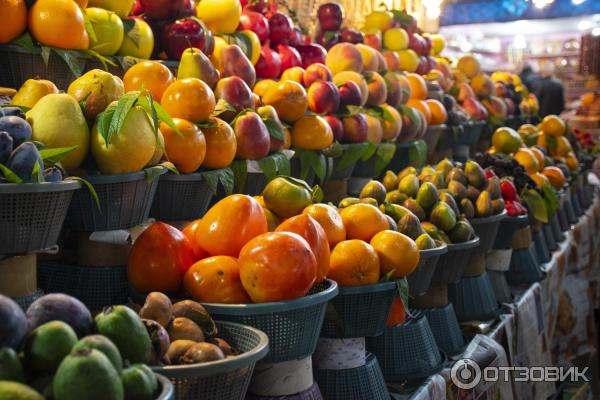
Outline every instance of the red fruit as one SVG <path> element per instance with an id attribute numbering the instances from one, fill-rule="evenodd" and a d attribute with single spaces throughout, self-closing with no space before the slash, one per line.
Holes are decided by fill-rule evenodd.
<path id="1" fill-rule="evenodd" d="M 293 24 L 290 18 L 285 14 L 281 12 L 277 11 L 272 14 L 269 17 L 270 40 L 273 45 L 281 43 L 288 43 L 293 31 Z"/>
<path id="2" fill-rule="evenodd" d="M 430 54 L 432 46 L 432 41 L 430 37 L 426 36 L 424 37 L 423 37 L 425 45 L 424 49 L 425 55 L 426 55 Z"/>
<path id="3" fill-rule="evenodd" d="M 130 14 L 135 16 L 143 14 L 144 10 L 142 5 L 141 0 L 136 0 L 134 4 L 134 6 Z"/>
<path id="4" fill-rule="evenodd" d="M 340 42 L 340 36 L 337 32 L 333 31 L 319 31 L 315 38 L 316 43 L 322 46 L 326 49 L 328 49 Z"/>
<path id="5" fill-rule="evenodd" d="M 318 44 L 313 43 L 311 44 L 307 44 L 297 45 L 296 49 L 300 55 L 302 60 L 302 67 L 306 69 L 309 66 L 316 63 L 325 64 L 326 56 L 327 52 L 324 47 Z"/>
<path id="6" fill-rule="evenodd" d="M 512 200 L 506 200 L 505 203 L 505 208 L 509 216 L 514 217 L 520 215 L 520 211 L 517 206 L 518 203 L 517 203 Z"/>
<path id="7" fill-rule="evenodd" d="M 327 121 L 331 128 L 334 136 L 334 140 L 340 142 L 343 140 L 344 134 L 344 127 L 342 122 L 339 118 L 334 115 L 325 115 L 323 118 Z"/>
<path id="8" fill-rule="evenodd" d="M 271 49 L 268 45 L 264 45 L 261 49 L 261 55 L 255 67 L 256 73 L 257 78 L 264 79 L 273 79 L 278 77 L 281 73 L 281 59 L 279 53 Z"/>
<path id="9" fill-rule="evenodd" d="M 289 46 L 285 44 L 279 44 L 276 48 L 280 56 L 281 60 L 281 71 L 282 73 L 288 69 L 294 67 L 302 65 L 302 60 L 300 55 L 297 50 L 293 47 Z"/>
<path id="10" fill-rule="evenodd" d="M 255 32 L 262 44 L 268 39 L 270 34 L 269 23 L 267 19 L 261 14 L 255 11 L 248 10 L 244 10 L 240 18 L 240 23 L 244 30 L 250 30 Z"/>
<path id="11" fill-rule="evenodd" d="M 243 0 L 241 3 L 244 8 L 244 12 L 245 10 L 254 11 L 263 14 L 263 15 L 267 13 L 268 7 L 268 1 L 266 0 L 253 0 L 251 1 L 247 0 Z"/>
<path id="12" fill-rule="evenodd" d="M 405 322 L 406 318 L 406 312 L 403 304 L 400 297 L 396 296 L 393 301 L 387 320 L 386 327 L 393 327 L 401 324 Z"/>
<path id="13" fill-rule="evenodd" d="M 504 200 L 508 200 L 515 201 L 517 198 L 517 191 L 515 186 L 513 182 L 507 179 L 502 179 L 500 183 L 501 193 Z"/>
<path id="14" fill-rule="evenodd" d="M 362 100 L 360 88 L 357 83 L 349 80 L 342 85 L 338 87 L 340 94 L 340 103 L 343 105 L 352 105 L 361 106 Z"/>
<path id="15" fill-rule="evenodd" d="M 294 47 L 303 44 L 304 38 L 303 34 L 302 33 L 299 28 L 294 28 L 289 40 L 289 45 L 294 46 Z"/>
<path id="16" fill-rule="evenodd" d="M 488 168 L 484 170 L 484 172 L 485 178 L 489 180 L 490 179 L 497 176 L 493 170 L 489 168 Z"/>
<path id="17" fill-rule="evenodd" d="M 128 280 L 136 291 L 143 293 L 157 291 L 172 293 L 179 290 L 185 273 L 195 261 L 194 251 L 190 242 L 182 232 L 167 224 L 160 222 L 156 222 L 149 226 L 137 239 L 131 249 L 128 260 Z"/>
<path id="18" fill-rule="evenodd" d="M 346 42 L 355 44 L 360 43 L 364 43 L 364 34 L 361 32 L 351 28 L 344 28 L 340 33 L 340 41 L 342 42 Z"/>
<path id="19" fill-rule="evenodd" d="M 326 3 L 319 6 L 317 15 L 318 17 L 320 26 L 322 30 L 338 31 L 340 29 L 344 16 L 344 11 L 341 5 L 334 3 Z"/>
<path id="20" fill-rule="evenodd" d="M 144 14 L 149 17 L 156 20 L 165 20 L 174 18 L 182 13 L 182 11 L 186 9 L 186 0 L 141 0 L 141 4 L 144 10 Z"/>
<path id="21" fill-rule="evenodd" d="M 163 28 L 161 36 L 162 46 L 170 60 L 180 60 L 182 54 L 184 50 L 190 47 L 194 47 L 200 49 L 205 49 L 205 28 L 195 19 L 189 18 L 182 18 L 167 24 Z"/>
<path id="22" fill-rule="evenodd" d="M 428 59 L 429 58 L 421 56 L 420 59 L 419 63 L 415 72 L 420 75 L 426 75 L 430 70 Z"/>

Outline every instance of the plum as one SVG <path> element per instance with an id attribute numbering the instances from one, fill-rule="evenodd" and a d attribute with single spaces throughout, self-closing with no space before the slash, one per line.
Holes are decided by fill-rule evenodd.
<path id="1" fill-rule="evenodd" d="M 2 107 L 4 108 L 0 108 L 0 116 L 15 116 L 21 118 L 25 120 L 26 116 L 22 109 L 18 107 Z"/>
<path id="2" fill-rule="evenodd" d="M 23 311 L 18 304 L 8 297 L 0 295 L 0 321 L 3 321 L 0 325 L 0 348 L 5 347 L 10 347 L 16 350 L 19 349 L 20 345 L 28 330 L 26 317 Z"/>
<path id="3" fill-rule="evenodd" d="M 0 131 L 5 131 L 9 133 L 13 138 L 14 146 L 16 147 L 25 142 L 31 140 L 32 134 L 32 129 L 29 123 L 25 120 L 17 116 L 12 115 L 10 116 L 5 116 L 0 118 Z"/>
<path id="4" fill-rule="evenodd" d="M 28 307 L 26 314 L 29 325 L 29 329 L 33 329 L 49 321 L 56 320 L 62 321 L 70 325 L 74 330 L 79 338 L 86 335 L 90 332 L 92 325 L 92 318 L 90 312 L 83 303 L 71 296 L 60 293 L 53 293 L 44 296 L 38 299 Z"/>
<path id="5" fill-rule="evenodd" d="M 43 171 L 43 161 L 40 154 L 35 145 L 31 142 L 25 142 L 16 147 L 11 154 L 7 162 L 7 167 L 25 182 L 31 182 L 35 164 L 38 163 L 40 171 Z"/>
<path id="6" fill-rule="evenodd" d="M 13 150 L 13 140 L 11 136 L 5 131 L 0 131 L 0 163 L 5 165 Z"/>
<path id="7" fill-rule="evenodd" d="M 63 180 L 64 176 L 63 177 L 63 172 L 57 167 L 56 166 L 52 166 L 52 167 L 45 169 L 43 172 L 44 181 L 47 182 L 59 182 Z"/>

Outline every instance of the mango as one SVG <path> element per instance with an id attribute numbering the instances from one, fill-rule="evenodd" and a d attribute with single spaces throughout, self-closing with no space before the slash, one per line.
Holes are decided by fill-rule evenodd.
<path id="1" fill-rule="evenodd" d="M 481 189 L 485 186 L 486 180 L 483 168 L 476 162 L 472 160 L 468 160 L 465 165 L 464 169 L 468 184 L 473 186 L 476 188 Z"/>
<path id="2" fill-rule="evenodd" d="M 388 192 L 391 191 L 395 190 L 398 188 L 399 180 L 397 176 L 393 171 L 389 170 L 387 170 L 383 178 L 382 182 L 385 188 Z"/>
<path id="3" fill-rule="evenodd" d="M 421 185 L 417 193 L 416 198 L 417 203 L 425 210 L 429 209 L 439 201 L 439 197 L 438 192 L 436 187 L 433 183 L 429 182 L 425 182 L 421 184 Z"/>
<path id="4" fill-rule="evenodd" d="M 419 204 L 415 199 L 409 198 L 403 203 L 404 207 L 408 209 L 416 216 L 417 216 L 420 221 L 424 221 L 426 219 L 426 215 L 425 211 Z"/>
<path id="5" fill-rule="evenodd" d="M 485 191 L 482 191 L 479 196 L 475 204 L 475 216 L 479 218 L 492 216 L 493 212 L 493 206 L 491 197 L 489 192 Z"/>
<path id="6" fill-rule="evenodd" d="M 409 174 L 411 175 L 407 175 L 401 179 L 398 185 L 398 190 L 402 193 L 406 194 L 409 197 L 415 197 L 419 189 L 419 179 L 413 174 Z"/>
<path id="7" fill-rule="evenodd" d="M 440 229 L 446 232 L 452 230 L 456 224 L 457 218 L 452 208 L 448 204 L 443 202 L 439 202 L 434 208 L 431 213 L 430 217 L 430 221 L 434 224 Z"/>
<path id="8" fill-rule="evenodd" d="M 453 243 L 460 243 L 468 241 L 472 239 L 475 235 L 474 230 L 468 221 L 458 221 L 453 229 L 448 232 L 449 237 Z"/>
<path id="9" fill-rule="evenodd" d="M 415 240 L 424 233 L 423 228 L 422 228 L 418 218 L 413 214 L 406 214 L 399 220 L 398 225 L 398 231 L 406 235 Z"/>
<path id="10" fill-rule="evenodd" d="M 460 200 L 460 212 L 464 217 L 468 219 L 472 219 L 475 215 L 475 211 L 474 206 L 470 199 L 466 198 L 464 198 Z"/>

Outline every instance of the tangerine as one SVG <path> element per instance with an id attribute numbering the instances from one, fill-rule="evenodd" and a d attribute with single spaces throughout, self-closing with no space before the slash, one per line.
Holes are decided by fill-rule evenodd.
<path id="1" fill-rule="evenodd" d="M 330 248 L 332 248 L 338 243 L 346 239 L 346 230 L 342 219 L 337 209 L 329 205 L 320 203 L 310 205 L 303 210 L 303 213 L 309 214 L 312 217 L 319 223 L 326 233 Z"/>
<path id="2" fill-rule="evenodd" d="M 538 162 L 538 171 L 540 171 L 544 168 L 545 162 L 545 155 L 543 151 L 539 148 L 535 147 L 530 147 L 529 150 L 533 153 L 536 158 Z"/>
<path id="3" fill-rule="evenodd" d="M 430 110 L 426 102 L 422 100 L 412 98 L 411 97 L 406 104 L 410 107 L 414 108 L 420 111 L 423 115 L 425 119 L 425 121 L 428 125 L 430 124 L 432 119 L 432 115 Z"/>
<path id="4" fill-rule="evenodd" d="M 555 115 L 548 115 L 541 121 L 541 130 L 545 133 L 552 136 L 563 136 L 566 131 L 566 125 L 563 119 Z"/>
<path id="5" fill-rule="evenodd" d="M 184 289 L 197 301 L 202 302 L 232 304 L 242 304 L 249 303 L 250 299 L 241 282 L 238 261 L 236 258 L 228 256 L 215 256 L 204 259 L 193 264 L 184 276 L 183 285 Z"/>
<path id="6" fill-rule="evenodd" d="M 369 242 L 374 235 L 381 231 L 389 229 L 389 224 L 387 219 L 383 213 L 376 207 L 370 204 L 361 203 L 354 204 L 342 209 L 340 213 L 345 227 L 348 239 L 357 239 Z"/>
<path id="7" fill-rule="evenodd" d="M 413 240 L 409 237 L 399 232 L 389 230 L 385 230 L 378 233 L 371 239 L 370 243 L 377 253 L 379 257 L 382 276 L 393 270 L 392 279 L 400 279 L 410 274 L 415 270 L 419 263 L 420 255 L 419 249 Z"/>
<path id="8" fill-rule="evenodd" d="M 409 73 L 404 76 L 408 81 L 410 87 L 411 99 L 424 100 L 426 99 L 428 94 L 427 85 L 425 79 L 421 75 L 414 73 Z"/>
<path id="9" fill-rule="evenodd" d="M 446 110 L 441 102 L 437 100 L 433 99 L 428 99 L 424 101 L 428 107 L 431 114 L 431 125 L 440 125 L 445 123 L 447 119 L 447 114 Z"/>
<path id="10" fill-rule="evenodd" d="M 267 89 L 262 99 L 264 104 L 273 106 L 277 112 L 278 116 L 283 120 L 287 122 L 293 122 L 301 118 L 305 113 L 308 107 L 307 93 L 303 86 L 296 82 L 290 81 L 281 81 L 271 85 Z"/>
<path id="11" fill-rule="evenodd" d="M 144 61 L 134 65 L 125 72 L 123 79 L 125 92 L 146 90 L 150 91 L 154 100 L 160 102 L 164 92 L 169 85 L 173 83 L 175 79 L 168 67 L 156 61 Z"/>
<path id="12" fill-rule="evenodd" d="M 331 262 L 328 277 L 334 280 L 341 286 L 360 286 L 378 283 L 380 276 L 380 266 L 379 259 L 377 254 L 371 245 L 361 240 L 354 239 L 340 242 L 335 246 L 331 254 Z"/>
<path id="13" fill-rule="evenodd" d="M 0 0 L 0 43 L 8 43 L 20 36 L 24 32 L 27 27 L 27 9 L 25 0 Z"/>
<path id="14" fill-rule="evenodd" d="M 38 42 L 44 45 L 65 49 L 88 49 L 83 45 L 89 45 L 89 37 L 86 44 L 87 32 L 85 28 L 84 16 L 82 11 L 75 1 L 71 0 L 37 0 L 30 8 L 28 16 L 28 24 L 29 30 Z M 14 15 L 10 15 L 11 20 Z"/>
<path id="15" fill-rule="evenodd" d="M 235 134 L 231 126 L 221 119 L 211 116 L 208 120 L 209 127 L 202 128 L 206 142 L 206 155 L 202 166 L 211 169 L 219 169 L 229 166 L 235 157 L 237 149 L 237 144 Z"/>
<path id="16" fill-rule="evenodd" d="M 557 190 L 561 190 L 564 186 L 566 182 L 565 176 L 563 172 L 559 167 L 550 166 L 543 169 L 542 173 L 549 181 L 552 186 Z"/>
<path id="17" fill-rule="evenodd" d="M 175 165 L 179 172 L 186 173 L 191 173 L 197 171 L 202 164 L 205 158 L 207 145 L 205 138 L 201 130 L 194 124 L 186 120 L 173 117 L 173 121 L 178 129 L 179 133 L 163 122 L 160 127 L 164 140 L 165 151 L 169 160 Z"/>
<path id="18" fill-rule="evenodd" d="M 192 122 L 199 122 L 206 121 L 215 110 L 216 102 L 214 94 L 210 87 L 204 82 L 197 78 L 184 78 L 186 79 L 178 80 L 169 85 L 162 95 L 161 104 L 170 116 L 185 119 Z"/>
<path id="19" fill-rule="evenodd" d="M 323 117 L 316 115 L 306 115 L 295 121 L 291 134 L 292 146 L 296 148 L 308 150 L 321 150 L 330 146 L 333 142 L 333 133 L 331 128 L 327 121 Z"/>
<path id="20" fill-rule="evenodd" d="M 543 174 L 539 172 L 535 172 L 535 173 L 528 175 L 536 182 L 537 186 L 541 188 L 547 185 L 551 185 L 551 184 L 548 178 Z"/>

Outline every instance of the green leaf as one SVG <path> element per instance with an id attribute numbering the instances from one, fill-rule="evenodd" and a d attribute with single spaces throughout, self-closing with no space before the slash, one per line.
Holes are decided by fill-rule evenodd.
<path id="1" fill-rule="evenodd" d="M 388 282 L 392 281 L 392 279 L 395 273 L 395 269 L 393 269 L 389 271 L 385 275 L 380 278 L 379 282 Z"/>
<path id="2" fill-rule="evenodd" d="M 545 203 L 543 199 L 540 195 L 535 189 L 529 188 L 525 188 L 520 196 L 527 205 L 532 213 L 533 217 L 537 220 L 543 223 L 548 223 L 548 211 Z"/>
<path id="3" fill-rule="evenodd" d="M 71 176 L 63 180 L 68 181 L 77 181 L 82 183 L 90 192 L 94 200 L 99 211 L 102 212 L 99 198 L 97 193 L 95 189 L 92 184 L 88 181 L 80 177 Z"/>
<path id="4" fill-rule="evenodd" d="M 362 161 L 366 161 L 370 159 L 374 156 L 377 150 L 377 145 L 371 142 L 367 142 L 368 146 L 367 149 L 361 158 Z"/>
<path id="5" fill-rule="evenodd" d="M 238 45 L 242 50 L 249 60 L 252 59 L 253 53 L 252 42 L 250 38 L 244 34 L 240 33 L 234 33 L 232 36 L 235 38 Z"/>
<path id="6" fill-rule="evenodd" d="M 196 126 L 197 126 L 201 129 L 205 128 L 208 129 L 212 128 L 216 128 L 220 125 L 215 121 L 212 121 L 209 120 L 197 123 L 196 122 Z"/>
<path id="7" fill-rule="evenodd" d="M 42 158 L 45 167 L 47 168 L 54 165 L 63 159 L 67 155 L 79 147 L 76 145 L 74 146 L 58 148 L 44 148 L 39 151 L 40 155 Z"/>
<path id="8" fill-rule="evenodd" d="M 77 51 L 60 49 L 56 48 L 51 49 L 65 62 L 72 73 L 76 76 L 81 76 L 85 62 L 85 60 L 79 55 L 83 54 Z"/>
<path id="9" fill-rule="evenodd" d="M 42 46 L 40 52 L 40 53 L 45 65 L 48 66 L 51 49 L 51 48 L 46 46 Z"/>
<path id="10" fill-rule="evenodd" d="M 146 93 L 139 95 L 137 104 L 141 107 L 150 115 L 152 122 L 154 134 L 158 140 L 158 135 L 159 121 L 158 116 L 156 110 L 153 106 L 153 100 L 152 96 L 150 92 L 144 92 Z"/>
<path id="11" fill-rule="evenodd" d="M 164 108 L 160 104 L 160 103 L 153 99 L 152 105 L 157 117 L 159 121 L 163 122 L 172 129 L 180 136 L 184 136 L 176 125 L 172 118 Z"/>
<path id="12" fill-rule="evenodd" d="M 2 164 L 0 164 L 0 171 L 4 176 L 4 177 L 8 182 L 13 183 L 19 184 L 23 183 L 22 179 L 18 176 L 10 169 L 6 166 Z"/>
<path id="13" fill-rule="evenodd" d="M 277 166 L 275 161 L 272 157 L 268 156 L 256 161 L 258 164 L 262 171 L 265 175 L 267 181 L 271 181 L 273 179 L 277 176 Z"/>
<path id="14" fill-rule="evenodd" d="M 84 50 L 85 53 L 92 58 L 96 59 L 102 63 L 105 70 L 108 71 L 109 69 L 109 65 L 116 68 L 118 67 L 116 63 L 110 59 L 102 55 L 96 51 L 99 48 L 97 47 L 93 49 L 88 49 Z M 106 44 L 109 45 L 111 44 Z"/>
<path id="15" fill-rule="evenodd" d="M 123 20 L 124 33 L 131 39 L 135 46 L 139 49 L 140 38 L 140 34 L 139 30 L 135 29 L 136 23 L 134 19 L 123 19 L 122 22 Z"/>
<path id="16" fill-rule="evenodd" d="M 547 207 L 549 216 L 553 215 L 557 211 L 559 206 L 558 198 L 555 190 L 550 184 L 546 183 L 541 187 L 543 194 L 543 198 Z"/>
<path id="17" fill-rule="evenodd" d="M 381 143 L 378 147 L 376 152 L 375 167 L 375 173 L 377 176 L 381 174 L 387 165 L 390 163 L 394 156 L 396 151 L 396 145 L 393 143 Z"/>
<path id="18" fill-rule="evenodd" d="M 400 298 L 407 315 L 409 315 L 408 311 L 409 309 L 408 305 L 409 291 L 409 286 L 408 282 L 406 278 L 401 278 L 403 279 L 396 280 L 396 284 L 398 292 L 398 294 Z"/>
<path id="19" fill-rule="evenodd" d="M 144 169 L 144 170 L 146 177 L 147 182 L 151 183 L 156 178 L 164 173 L 165 167 L 161 165 L 156 165 Z"/>
<path id="20" fill-rule="evenodd" d="M 85 29 L 87 31 L 90 41 L 91 42 L 95 42 L 97 41 L 97 37 L 93 26 L 89 18 L 85 12 L 83 14 Z"/>
<path id="21" fill-rule="evenodd" d="M 280 152 L 276 152 L 271 155 L 274 158 L 277 165 L 277 170 L 279 175 L 283 175 L 288 176 L 291 174 L 291 165 L 290 160 L 284 153 Z"/>
<path id="22" fill-rule="evenodd" d="M 32 37 L 29 32 L 25 32 L 25 33 L 10 43 L 18 46 L 26 50 L 31 53 L 35 53 L 36 51 L 36 45 L 35 45 Z"/>
<path id="23" fill-rule="evenodd" d="M 202 175 L 213 194 L 216 195 L 217 193 L 219 183 L 222 185 L 226 194 L 229 195 L 233 192 L 234 184 L 234 175 L 233 171 L 229 168 L 220 169 L 208 171 L 203 171 Z"/>
<path id="24" fill-rule="evenodd" d="M 427 157 L 427 145 L 425 141 L 421 140 L 417 140 L 410 143 L 409 148 L 409 165 L 416 167 L 421 167 L 425 165 Z"/>
<path id="25" fill-rule="evenodd" d="M 263 121 L 271 137 L 281 141 L 285 140 L 284 139 L 284 133 L 282 125 L 280 124 L 276 121 L 272 119 L 263 119 Z"/>
<path id="26" fill-rule="evenodd" d="M 390 10 L 393 15 L 394 20 L 400 23 L 405 24 L 411 24 L 414 18 L 411 15 L 406 13 L 406 12 L 399 10 Z"/>
<path id="27" fill-rule="evenodd" d="M 44 179 L 42 170 L 40 166 L 39 162 L 35 162 L 32 171 L 31 177 L 31 181 L 35 183 L 40 183 L 44 182 Z"/>
<path id="28" fill-rule="evenodd" d="M 324 193 L 322 189 L 319 185 L 315 185 L 312 189 L 312 202 L 315 203 L 320 203 L 323 201 L 324 197 Z"/>
<path id="29" fill-rule="evenodd" d="M 241 160 L 237 159 L 232 162 L 230 167 L 233 173 L 234 177 L 234 181 L 235 191 L 239 193 L 239 192 L 243 192 L 246 182 L 248 172 L 247 171 L 247 160 Z"/>
<path id="30" fill-rule="evenodd" d="M 359 106 L 351 105 L 347 105 L 346 108 L 348 111 L 348 115 L 352 116 L 360 113 L 365 112 L 365 109 L 363 107 Z"/>
<path id="31" fill-rule="evenodd" d="M 295 149 L 295 155 L 300 161 L 301 170 L 300 175 L 300 179 L 306 180 L 308 176 L 311 169 L 322 182 L 324 180 L 326 172 L 326 159 L 324 155 L 317 151 L 307 150 Z"/>
<path id="32" fill-rule="evenodd" d="M 110 137 L 109 132 L 110 124 L 115 113 L 117 106 L 116 104 L 111 104 L 101 113 L 97 117 L 97 129 L 99 133 L 104 139 L 106 148 L 108 148 Z"/>
<path id="33" fill-rule="evenodd" d="M 226 100 L 222 98 L 220 99 L 219 99 L 215 107 L 215 109 L 213 113 L 214 116 L 218 116 L 226 112 L 231 112 L 235 113 L 236 111 L 235 107 L 234 107 Z"/>
<path id="34" fill-rule="evenodd" d="M 173 163 L 169 161 L 163 161 L 162 163 L 155 165 L 157 166 L 161 166 L 171 172 L 177 175 L 180 175 L 179 171 L 177 169 Z"/>
<path id="35" fill-rule="evenodd" d="M 557 148 L 558 147 L 558 143 L 557 138 L 551 135 L 546 135 L 547 139 L 548 149 L 550 152 L 554 152 Z"/>
<path id="36" fill-rule="evenodd" d="M 411 107 L 405 105 L 401 105 L 399 110 L 402 115 L 406 115 L 408 117 L 412 124 L 418 123 L 420 120 L 415 113 L 415 110 Z"/>
<path id="37" fill-rule="evenodd" d="M 355 164 L 363 155 L 369 147 L 369 145 L 366 141 L 362 143 L 357 143 L 349 144 L 343 153 L 340 159 L 335 168 L 335 172 L 343 170 L 350 166 Z"/>
<path id="38" fill-rule="evenodd" d="M 133 92 L 124 94 L 118 101 L 116 107 L 115 112 L 110 122 L 109 131 L 109 144 L 111 138 L 113 134 L 118 135 L 120 131 L 129 112 L 134 105 L 137 101 L 139 97 L 139 93 Z"/>

